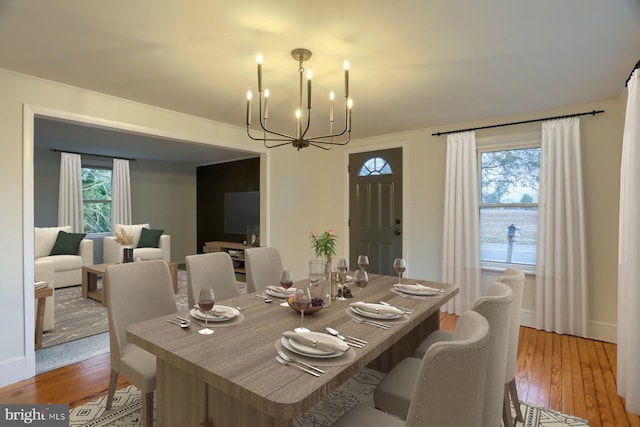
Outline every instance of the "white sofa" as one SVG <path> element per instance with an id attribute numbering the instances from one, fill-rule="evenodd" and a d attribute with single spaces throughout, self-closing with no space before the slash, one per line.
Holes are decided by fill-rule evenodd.
<path id="1" fill-rule="evenodd" d="M 34 238 L 35 236 L 35 261 L 49 260 L 53 262 L 54 266 L 54 280 L 56 288 L 78 285 L 82 283 L 82 266 L 93 264 L 93 241 L 89 239 L 83 239 L 80 243 L 77 255 L 50 255 L 60 231 L 71 233 L 71 226 L 64 226 L 62 227 L 35 227 Z"/>
<path id="2" fill-rule="evenodd" d="M 147 223 L 143 224 L 127 225 L 115 224 L 114 233 L 118 233 L 122 229 L 133 236 L 133 244 L 126 247 L 134 247 L 133 255 L 134 261 L 137 257 L 145 260 L 160 259 L 170 263 L 171 257 L 171 244 L 170 235 L 164 234 L 160 236 L 158 248 L 145 247 L 141 248 L 137 248 L 140 238 L 142 228 L 150 229 L 150 225 Z M 114 236 L 105 236 L 103 239 L 103 263 L 121 263 L 123 260 L 123 246 L 116 241 Z"/>
<path id="3" fill-rule="evenodd" d="M 35 281 L 44 281 L 48 283 L 49 287 L 55 288 L 54 263 L 50 260 L 40 260 L 35 262 Z M 53 294 L 45 299 L 45 310 L 43 326 L 43 331 L 49 331 L 54 329 L 54 324 L 55 290 L 54 288 Z M 35 300 L 34 316 L 37 315 L 38 299 Z"/>

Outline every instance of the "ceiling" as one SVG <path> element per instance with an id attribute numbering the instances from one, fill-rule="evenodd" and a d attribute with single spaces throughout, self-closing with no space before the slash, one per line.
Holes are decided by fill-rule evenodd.
<path id="1" fill-rule="evenodd" d="M 237 126 L 244 126 L 247 88 L 257 89 L 255 54 L 264 55 L 263 82 L 271 90 L 269 124 L 286 133 L 295 132 L 293 113 L 297 105 L 298 65 L 288 53 L 294 48 L 305 47 L 314 53 L 304 67 L 313 69 L 313 133 L 324 133 L 328 127 L 328 93 L 332 88 L 337 94 L 336 112 L 341 110 L 344 83 L 342 61 L 350 61 L 350 94 L 354 101 L 352 138 L 357 138 L 548 109 L 618 97 L 623 92 L 625 80 L 640 57 L 640 0 L 540 0 L 534 1 L 486 0 L 480 3 L 474 0 L 334 0 L 316 1 L 284 0 L 244 0 L 241 4 L 229 1 L 128 0 L 92 1 L 62 0 L 0 0 L 0 67 L 14 71 Z"/>

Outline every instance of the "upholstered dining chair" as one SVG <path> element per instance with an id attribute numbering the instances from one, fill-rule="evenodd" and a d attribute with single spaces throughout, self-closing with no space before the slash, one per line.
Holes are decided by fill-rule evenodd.
<path id="1" fill-rule="evenodd" d="M 514 294 L 506 284 L 496 282 L 489 287 L 486 294 L 475 301 L 472 310 L 486 318 L 490 326 L 490 340 L 489 361 L 486 368 L 486 375 L 485 386 L 483 394 L 484 400 L 481 424 L 477 419 L 474 425 L 481 425 L 485 427 L 499 427 L 501 423 L 507 341 L 509 326 L 508 322 Z M 404 418 L 408 410 L 419 365 L 419 357 L 405 359 L 395 366 L 376 388 L 374 392 L 374 401 L 377 408 L 393 413 Z M 432 342 L 426 349 L 421 344 L 414 355 L 424 357 L 430 348 L 437 344 Z M 457 329 L 446 338 L 443 342 L 448 342 L 456 339 Z M 458 411 L 457 407 L 450 410 Z"/>
<path id="2" fill-rule="evenodd" d="M 193 307 L 197 302 L 198 295 L 201 288 L 206 287 L 214 289 L 215 298 L 217 302 L 240 295 L 239 288 L 236 279 L 232 260 L 228 253 L 224 252 L 214 252 L 202 254 L 185 256 L 187 275 L 187 290 L 189 307 Z"/>
<path id="3" fill-rule="evenodd" d="M 107 305 L 110 345 L 111 373 L 106 408 L 111 408 L 118 378 L 120 374 L 142 392 L 143 398 L 142 418 L 144 426 L 152 427 L 153 423 L 153 392 L 156 386 L 156 356 L 127 341 L 126 327 L 134 323 L 177 312 L 177 308 L 168 265 L 162 260 L 151 261 L 117 264 L 107 267 L 105 275 L 105 298 Z"/>
<path id="4" fill-rule="evenodd" d="M 524 423 L 524 421 L 520 406 L 515 379 L 519 337 L 522 299 L 525 276 L 522 270 L 514 268 L 509 268 L 495 281 L 507 284 L 512 290 L 514 295 L 509 323 L 509 331 L 507 349 L 506 374 L 504 392 L 503 420 L 505 427 L 509 427 L 513 426 L 513 422 L 511 410 L 511 404 L 513 404 L 515 411 L 517 420 Z"/>
<path id="5" fill-rule="evenodd" d="M 400 363 L 410 359 L 417 362 L 416 369 L 412 374 L 410 380 L 414 384 L 405 422 L 394 416 L 365 405 L 357 406 L 341 417 L 333 426 L 338 427 L 347 427 L 359 425 L 370 427 L 418 426 L 425 427 L 454 427 L 478 425 L 482 412 L 485 381 L 485 369 L 489 360 L 490 338 L 490 330 L 488 321 L 481 314 L 468 310 L 460 316 L 452 340 L 437 343 L 429 348 L 423 359 L 407 358 Z"/>
<path id="6" fill-rule="evenodd" d="M 267 286 L 272 285 L 278 285 L 280 275 L 283 269 L 283 263 L 278 249 L 274 247 L 258 247 L 245 250 L 245 263 L 247 286 L 247 292 L 264 292 Z"/>

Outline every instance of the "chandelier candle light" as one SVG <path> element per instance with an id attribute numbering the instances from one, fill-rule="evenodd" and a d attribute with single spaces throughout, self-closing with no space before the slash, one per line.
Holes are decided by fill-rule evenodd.
<path id="1" fill-rule="evenodd" d="M 312 71 L 308 70 L 306 74 L 307 84 L 307 106 L 306 125 L 303 132 L 302 120 L 304 83 L 304 68 L 303 63 L 313 55 L 309 49 L 298 48 L 291 51 L 291 56 L 299 62 L 299 101 L 298 108 L 295 113 L 296 121 L 296 133 L 295 137 L 282 132 L 278 132 L 268 129 L 267 124 L 269 112 L 268 100 L 270 95 L 268 88 L 263 91 L 262 78 L 262 55 L 258 55 L 257 62 L 259 105 L 259 121 L 262 132 L 262 137 L 253 137 L 250 128 L 252 115 L 251 108 L 253 94 L 249 88 L 247 92 L 247 104 L 246 121 L 247 133 L 250 138 L 257 141 L 262 141 L 268 149 L 290 144 L 299 150 L 311 145 L 328 151 L 333 145 L 345 145 L 350 141 L 352 100 L 349 96 L 349 63 L 345 60 L 344 65 L 345 93 L 345 125 L 343 131 L 334 133 L 334 103 L 335 95 L 332 90 L 329 95 L 329 134 L 311 137 L 307 135 L 311 121 Z M 346 134 L 345 139 L 334 142 L 334 138 L 340 137 Z"/>

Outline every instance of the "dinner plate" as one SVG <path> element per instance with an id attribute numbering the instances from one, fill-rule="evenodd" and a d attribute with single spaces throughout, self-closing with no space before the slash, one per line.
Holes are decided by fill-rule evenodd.
<path id="1" fill-rule="evenodd" d="M 391 313 L 387 314 L 383 313 L 376 313 L 370 312 L 363 310 L 356 306 L 350 306 L 351 310 L 355 313 L 362 316 L 377 319 L 383 320 L 384 319 L 388 320 L 400 318 L 403 314 L 395 314 Z"/>
<path id="2" fill-rule="evenodd" d="M 287 290 L 286 294 L 285 295 L 284 288 L 277 286 L 267 286 L 265 292 L 269 295 L 278 298 L 288 298 L 286 297 L 291 296 L 295 293 L 296 289 L 296 288 L 292 287 Z"/>
<path id="3" fill-rule="evenodd" d="M 215 305 L 213 314 L 207 316 L 209 322 L 222 322 L 230 320 L 238 316 L 240 312 L 236 308 L 228 306 L 222 305 Z M 205 321 L 205 313 L 197 308 L 191 308 L 190 315 L 195 318 L 201 320 Z M 220 315 L 219 317 L 215 315 Z"/>
<path id="4" fill-rule="evenodd" d="M 317 358 L 333 358 L 342 356 L 345 353 L 340 351 L 325 353 L 318 353 L 321 352 L 326 352 L 326 350 L 322 350 L 316 349 L 312 347 L 306 346 L 294 340 L 284 337 L 281 338 L 281 343 L 286 349 L 303 356 Z M 303 348 L 305 350 L 300 350 L 299 348 Z M 298 348 L 294 347 L 294 343 Z"/>
<path id="5" fill-rule="evenodd" d="M 407 288 L 402 286 L 394 285 L 394 289 L 395 289 L 399 292 L 411 295 L 420 296 L 441 296 L 442 294 L 436 290 L 424 289 L 424 290 L 417 288 L 413 289 Z"/>

